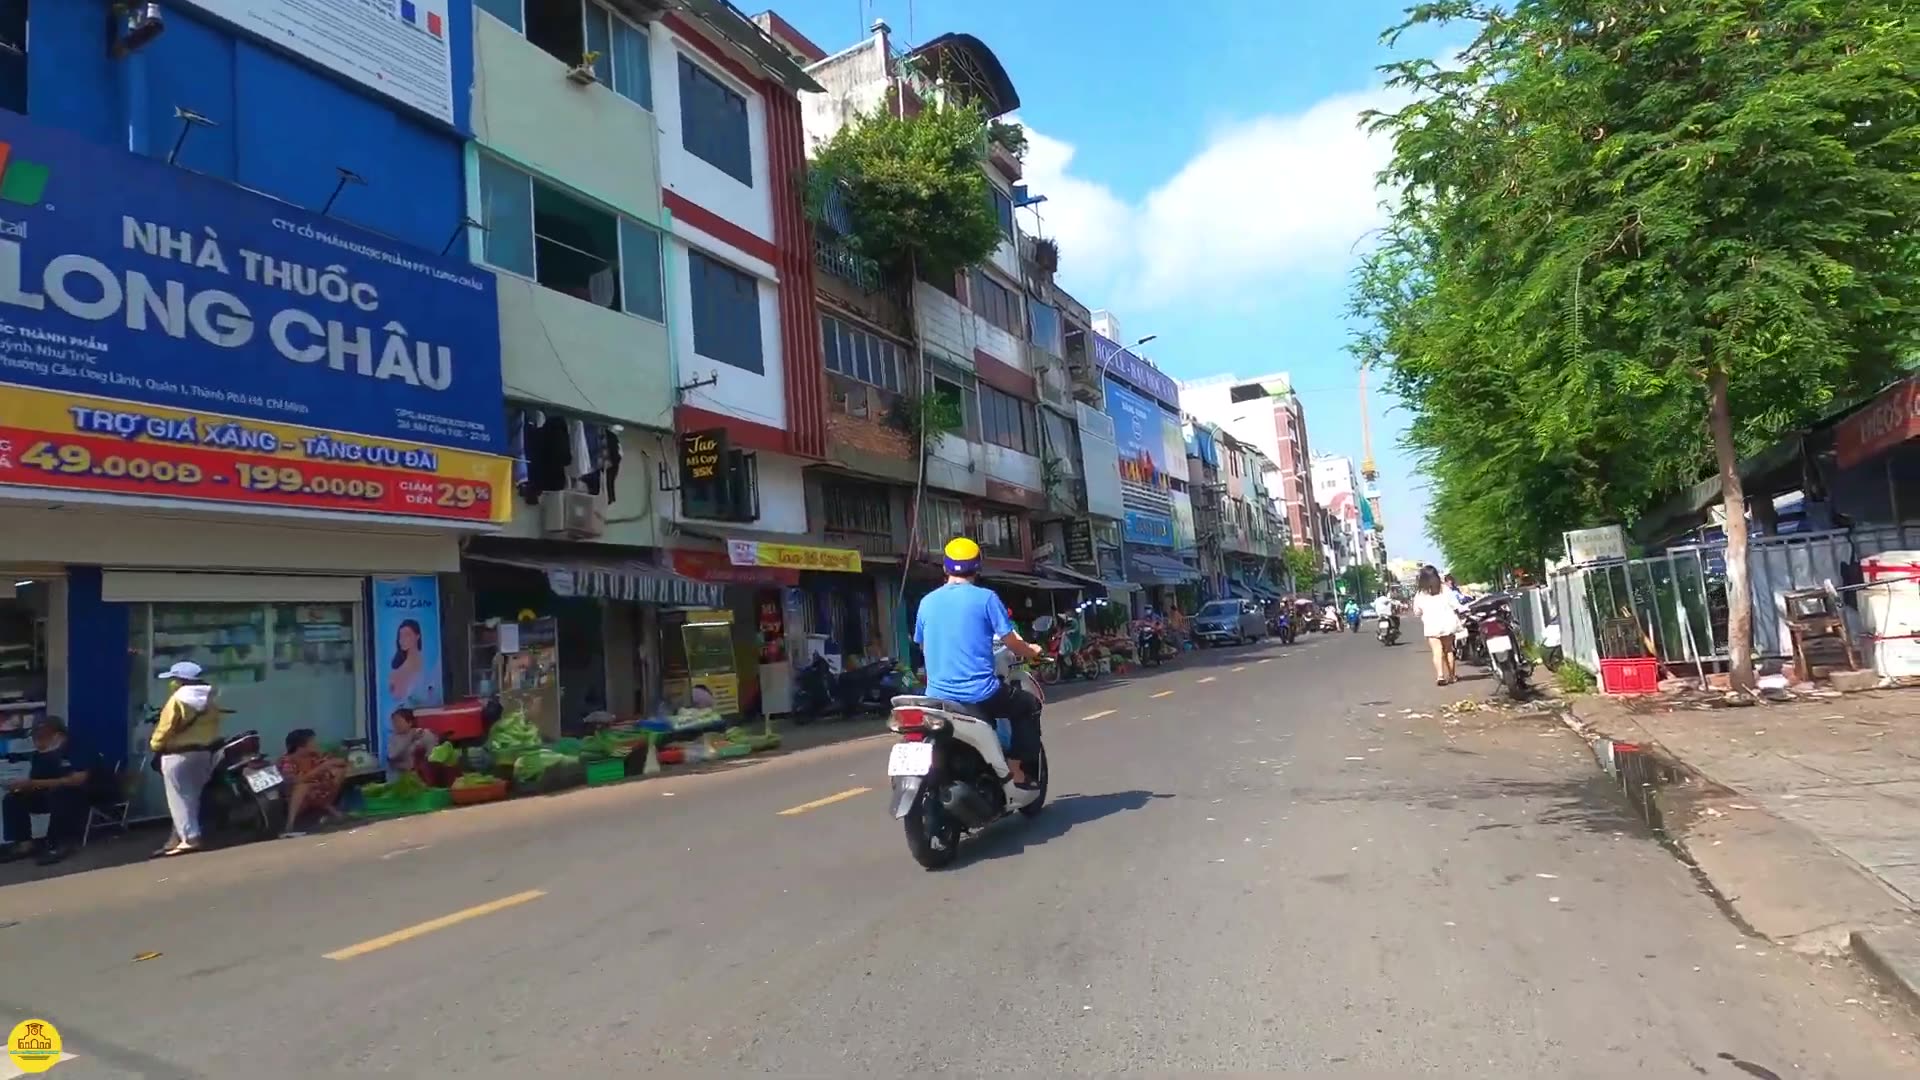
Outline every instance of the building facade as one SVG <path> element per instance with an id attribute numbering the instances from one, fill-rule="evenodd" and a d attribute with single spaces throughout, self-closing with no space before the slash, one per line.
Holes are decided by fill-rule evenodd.
<path id="1" fill-rule="evenodd" d="M 1196 416 L 1214 422 L 1260 451 L 1275 467 L 1275 475 L 1269 479 L 1272 494 L 1281 506 L 1292 544 L 1321 550 L 1318 507 L 1312 480 L 1311 451 L 1304 405 L 1291 389 L 1288 376 L 1282 373 L 1251 379 L 1225 375 L 1186 382 L 1180 387 L 1183 406 Z"/>
<path id="2" fill-rule="evenodd" d="M 498 286 L 460 247 L 466 210 L 465 156 L 472 127 L 473 11 L 464 1 L 358 13 L 338 23 L 278 25 L 243 3 L 132 4 L 75 0 L 33 5 L 21 25 L 0 116 L 7 226 L 0 244 L 0 299 L 9 326 L 0 362 L 0 570 L 10 584 L 0 597 L 0 730 L 8 740 L 36 715 L 65 715 L 76 737 L 111 762 L 144 754 L 145 722 L 166 691 L 153 673 L 191 659 L 270 745 L 303 726 L 329 741 L 378 740 L 384 719 L 368 687 L 375 673 L 404 669 L 407 693 L 441 694 L 439 666 L 391 665 L 397 635 L 404 661 L 441 637 L 432 594 L 438 575 L 458 572 L 462 543 L 506 526 L 515 500 L 502 385 Z M 396 622 L 386 602 L 408 583 L 423 584 L 422 604 Z M 135 814 L 158 812 L 158 785 L 147 784 Z"/>

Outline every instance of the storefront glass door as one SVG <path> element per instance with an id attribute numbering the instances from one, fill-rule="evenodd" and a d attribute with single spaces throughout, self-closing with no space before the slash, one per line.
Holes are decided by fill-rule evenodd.
<path id="1" fill-rule="evenodd" d="M 285 735 L 298 728 L 313 729 L 323 746 L 365 736 L 363 679 L 359 665 L 363 634 L 359 603 L 158 603 L 133 605 L 132 636 L 136 662 L 131 692 L 135 726 L 131 734 L 130 760 L 141 760 L 152 719 L 169 691 L 155 674 L 182 660 L 200 664 L 227 714 L 222 720 L 222 734 L 259 731 L 264 752 L 275 758 L 284 750 Z M 136 814 L 164 814 L 164 802 L 158 784 L 145 784 Z"/>

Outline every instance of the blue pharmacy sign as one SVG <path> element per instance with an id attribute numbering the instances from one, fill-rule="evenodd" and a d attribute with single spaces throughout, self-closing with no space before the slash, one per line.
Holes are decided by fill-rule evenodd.
<path id="1" fill-rule="evenodd" d="M 33 124 L 11 112 L 0 112 L 0 383 L 60 394 L 78 394 L 489 454 L 505 449 L 503 393 L 494 278 L 461 260 L 430 253 L 209 177 Z"/>

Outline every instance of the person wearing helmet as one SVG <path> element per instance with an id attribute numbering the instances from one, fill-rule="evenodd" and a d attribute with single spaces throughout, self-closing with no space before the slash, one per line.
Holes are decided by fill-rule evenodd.
<path id="1" fill-rule="evenodd" d="M 1038 755 L 1040 702 L 1012 682 L 1002 683 L 994 662 L 995 645 L 1003 644 L 1019 658 L 1038 659 L 1043 649 L 1023 640 L 1013 625 L 1009 608 L 995 593 L 975 583 L 981 564 L 981 551 L 976 541 L 960 536 L 947 544 L 942 557 L 948 582 L 921 600 L 917 613 L 913 640 L 924 650 L 927 675 L 926 695 L 960 704 L 979 705 L 986 714 L 1008 718 L 1013 736 L 1007 765 L 1015 785 L 1025 788 L 1033 786 L 1024 767 Z"/>

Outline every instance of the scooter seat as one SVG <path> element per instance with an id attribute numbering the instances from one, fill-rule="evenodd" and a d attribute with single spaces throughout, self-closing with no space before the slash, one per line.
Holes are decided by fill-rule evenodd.
<path id="1" fill-rule="evenodd" d="M 895 708 L 901 707 L 931 709 L 969 717 L 991 723 L 992 718 L 986 715 L 982 704 L 954 702 L 939 698 L 915 695 L 902 695 L 891 698 L 891 705 Z"/>

